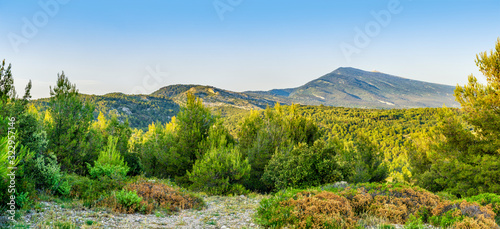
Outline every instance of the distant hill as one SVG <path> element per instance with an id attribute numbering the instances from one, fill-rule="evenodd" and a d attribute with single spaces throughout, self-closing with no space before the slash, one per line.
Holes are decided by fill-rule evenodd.
<path id="1" fill-rule="evenodd" d="M 454 86 L 450 86 L 407 79 L 378 72 L 369 72 L 353 68 L 341 68 L 296 88 L 278 89 L 263 91 L 234 92 L 210 86 L 177 84 L 163 87 L 149 95 L 129 95 L 121 93 L 111 93 L 104 95 L 82 95 L 83 98 L 96 106 L 95 117 L 101 112 L 108 116 L 115 112 L 123 122 L 127 118 L 133 128 L 146 129 L 150 123 L 159 121 L 163 123 L 169 122 L 171 118 L 177 114 L 180 108 L 185 102 L 187 93 L 191 93 L 198 97 L 203 99 L 203 103 L 214 111 L 224 116 L 229 116 L 240 113 L 244 110 L 257 109 L 262 109 L 268 106 L 274 106 L 276 102 L 283 104 L 289 104 L 296 103 L 306 105 L 318 105 L 360 108 L 403 108 L 440 107 L 444 104 L 448 107 L 456 107 L 460 105 L 454 99 Z M 47 107 L 48 98 L 31 101 L 43 110 Z"/>
<path id="2" fill-rule="evenodd" d="M 118 115 L 119 121 L 124 121 L 128 119 L 129 123 L 132 128 L 147 129 L 149 124 L 153 122 L 160 122 L 165 123 L 170 122 L 171 118 L 176 115 L 179 111 L 180 106 L 171 99 L 167 97 L 155 95 L 129 95 L 121 93 L 110 93 L 105 95 L 91 95 L 81 94 L 81 97 L 95 106 L 94 118 L 98 117 L 99 111 L 109 118 L 110 118 L 113 113 Z M 41 110 L 45 110 L 48 106 L 49 99 L 47 98 L 32 101 L 30 102 Z"/>
<path id="3" fill-rule="evenodd" d="M 292 102 L 307 105 L 320 105 L 365 108 L 407 108 L 430 107 L 441 107 L 445 105 L 449 107 L 457 107 L 460 105 L 455 101 L 454 94 L 454 86 L 443 85 L 408 79 L 378 72 L 370 72 L 352 68 L 340 68 L 334 71 L 297 88 L 281 89 L 276 89 L 268 91 L 250 91 L 245 93 L 263 98 L 272 99 L 289 103 Z"/>
<path id="4" fill-rule="evenodd" d="M 203 102 L 206 106 L 211 107 L 227 106 L 245 109 L 260 109 L 265 108 L 268 106 L 273 106 L 276 102 L 275 100 L 262 98 L 258 96 L 254 96 L 243 93 L 234 92 L 210 86 L 192 85 L 171 85 L 162 88 L 152 93 L 152 95 L 159 96 L 167 96 L 179 104 L 183 104 L 186 100 L 187 93 L 191 93 L 198 97 L 203 99 Z"/>

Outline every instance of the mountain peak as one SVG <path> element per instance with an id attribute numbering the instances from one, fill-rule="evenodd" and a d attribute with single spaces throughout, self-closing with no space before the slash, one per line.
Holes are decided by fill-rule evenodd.
<path id="1" fill-rule="evenodd" d="M 281 98 L 282 100 L 309 105 L 322 105 L 367 108 L 402 108 L 425 107 L 440 107 L 444 104 L 450 107 L 458 107 L 458 103 L 456 103 L 453 96 L 455 87 L 408 79 L 375 71 L 366 71 L 351 67 L 341 67 L 317 79 L 311 81 L 302 86 L 295 88 L 283 90 L 276 89 L 266 92 L 252 92 L 252 94 L 267 95 L 267 98 Z"/>

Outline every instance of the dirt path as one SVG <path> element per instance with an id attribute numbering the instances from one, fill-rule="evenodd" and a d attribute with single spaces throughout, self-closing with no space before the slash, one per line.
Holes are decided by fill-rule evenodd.
<path id="1" fill-rule="evenodd" d="M 76 206 L 66 207 L 65 204 L 59 204 L 52 202 L 41 202 L 36 213 L 29 213 L 24 216 L 24 221 L 29 224 L 31 228 L 52 228 L 59 225 L 67 225 L 71 223 L 83 228 L 258 228 L 253 219 L 253 215 L 263 196 L 248 197 L 244 196 L 228 197 L 213 196 L 204 198 L 208 206 L 202 210 L 186 210 L 170 215 L 165 215 L 160 212 L 148 215 L 136 214 L 122 214 L 114 213 L 104 210 L 90 210 L 80 206 Z"/>

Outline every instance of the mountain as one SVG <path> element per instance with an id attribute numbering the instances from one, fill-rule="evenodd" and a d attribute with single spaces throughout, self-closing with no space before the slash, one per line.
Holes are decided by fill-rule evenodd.
<path id="1" fill-rule="evenodd" d="M 186 100 L 187 93 L 191 93 L 202 99 L 205 106 L 209 107 L 215 112 L 223 116 L 237 117 L 246 110 L 255 109 L 262 109 L 273 105 L 277 102 L 284 104 L 296 103 L 306 105 L 319 105 L 364 108 L 406 108 L 429 107 L 440 107 L 444 104 L 449 107 L 459 107 L 458 103 L 454 101 L 453 91 L 456 87 L 407 79 L 378 72 L 369 72 L 353 68 L 341 68 L 296 88 L 276 89 L 265 91 L 234 92 L 210 86 L 177 84 L 163 87 L 149 95 L 129 95 L 121 93 L 111 93 L 104 95 L 81 95 L 83 99 L 95 105 L 94 117 L 97 118 L 100 111 L 108 117 L 116 113 L 121 121 L 128 119 L 132 128 L 146 129 L 153 122 L 169 122 L 172 117 L 176 115 Z M 42 110 L 47 109 L 49 98 L 30 101 Z"/>
<path id="2" fill-rule="evenodd" d="M 167 96 L 177 103 L 182 105 L 186 100 L 186 96 L 188 92 L 202 99 L 205 106 L 212 107 L 228 106 L 238 108 L 249 110 L 250 109 L 262 109 L 268 106 L 273 106 L 276 102 L 275 100 L 262 98 L 258 96 L 253 96 L 243 93 L 234 92 L 210 86 L 192 85 L 172 85 L 161 88 L 151 94 L 153 95 L 158 96 Z"/>
<path id="3" fill-rule="evenodd" d="M 445 105 L 449 107 L 458 107 L 459 105 L 454 99 L 454 86 L 443 85 L 408 79 L 378 72 L 370 72 L 352 68 L 338 68 L 338 69 L 317 79 L 311 81 L 302 86 L 296 88 L 282 89 L 276 89 L 268 91 L 253 91 L 245 92 L 246 94 L 268 99 L 272 99 L 288 103 L 292 102 L 307 105 L 320 105 L 365 108 L 405 108 L 428 107 L 441 107 Z"/>

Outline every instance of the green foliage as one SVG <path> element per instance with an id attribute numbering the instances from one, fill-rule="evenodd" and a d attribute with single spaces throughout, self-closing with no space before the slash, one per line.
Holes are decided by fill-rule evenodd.
<path id="1" fill-rule="evenodd" d="M 462 87 L 458 86 L 455 92 L 455 96 L 462 106 L 463 116 L 459 116 L 448 110 L 444 110 L 440 116 L 440 123 L 428 135 L 424 135 L 417 142 L 416 150 L 411 156 L 415 174 L 422 174 L 415 177 L 416 183 L 433 191 L 445 191 L 460 197 L 472 196 L 482 193 L 500 193 L 500 173 L 498 153 L 500 149 L 500 116 L 497 111 L 500 104 L 498 92 L 500 88 L 500 75 L 498 71 L 500 60 L 500 38 L 494 50 L 489 54 L 485 52 L 477 55 L 476 64 L 487 79 L 487 85 L 479 84 L 474 76 L 469 76 L 469 84 Z"/>
<path id="2" fill-rule="evenodd" d="M 136 155 L 140 160 L 140 165 L 147 176 L 152 176 L 164 178 L 178 176 L 182 175 L 184 171 L 180 171 L 177 166 L 177 164 L 185 163 L 187 159 L 181 155 L 177 154 L 175 146 L 175 117 L 172 122 L 162 126 L 161 123 L 154 123 L 149 126 L 149 130 L 144 133 L 140 130 L 134 130 L 129 141 L 130 149 L 129 155 Z"/>
<path id="3" fill-rule="evenodd" d="M 143 200 L 141 199 L 143 198 L 138 196 L 136 191 L 132 191 L 122 190 L 120 191 L 115 193 L 116 198 L 120 204 L 126 208 L 129 208 L 134 205 L 139 206 L 139 203 Z"/>
<path id="4" fill-rule="evenodd" d="M 186 175 L 186 171 L 190 171 L 196 160 L 201 159 L 203 155 L 209 148 L 211 144 L 219 144 L 208 138 L 211 130 L 216 140 L 215 135 L 224 134 L 225 136 L 230 137 L 219 122 L 219 125 L 208 109 L 204 107 L 201 100 L 188 93 L 188 95 L 185 107 L 182 107 L 177 117 L 174 117 L 170 123 L 163 125 L 160 123 L 154 123 L 149 126 L 148 131 L 144 133 L 136 130 L 131 136 L 129 144 L 131 153 L 136 153 L 140 158 L 147 176 L 154 176 L 162 178 L 175 178 L 179 184 L 188 185 L 190 181 Z M 228 137 L 225 141 L 233 141 Z"/>
<path id="5" fill-rule="evenodd" d="M 95 179 L 91 179 L 85 176 L 80 176 L 76 174 L 63 175 L 63 180 L 67 182 L 70 189 L 70 197 L 81 199 L 86 207 L 92 207 L 98 205 L 100 201 L 107 197 L 113 190 L 120 190 L 124 187 L 125 183 L 122 179 L 111 178 L 107 176 L 102 176 Z"/>
<path id="6" fill-rule="evenodd" d="M 440 199 L 435 195 L 423 189 L 400 184 L 386 184 L 368 183 L 351 185 L 339 183 L 316 188 L 300 189 L 288 189 L 278 192 L 266 199 L 261 200 L 260 205 L 257 210 L 256 220 L 262 227 L 277 228 L 352 228 L 380 226 L 394 224 L 404 224 L 406 228 L 432 228 L 429 224 L 445 228 L 499 228 L 493 218 L 494 214 L 489 207 L 481 206 L 475 203 L 464 201 L 451 202 Z M 384 218 L 384 223 L 380 225 L 369 225 L 361 224 L 361 219 L 366 215 L 377 218 Z"/>
<path id="7" fill-rule="evenodd" d="M 9 99 L 14 98 L 16 94 L 14 86 L 14 81 L 12 76 L 11 67 L 11 63 L 6 69 L 5 64 L 5 59 L 1 62 L 0 69 L 0 100 L 2 101 L 6 101 Z"/>
<path id="8" fill-rule="evenodd" d="M 123 158 L 120 153 L 116 149 L 116 145 L 118 138 L 110 136 L 108 140 L 108 144 L 105 150 L 101 151 L 98 158 L 95 162 L 94 168 L 88 164 L 89 171 L 90 177 L 97 178 L 102 176 L 106 176 L 112 178 L 119 178 L 123 179 L 126 175 L 129 169 Z"/>
<path id="9" fill-rule="evenodd" d="M 409 218 L 406 223 L 404 227 L 406 229 L 425 229 L 429 227 L 426 227 L 421 218 L 418 218 L 412 214 L 412 215 L 409 216 Z"/>
<path id="10" fill-rule="evenodd" d="M 37 188 L 51 190 L 53 193 L 58 194 L 65 196 L 69 195 L 69 191 L 71 188 L 68 184 L 68 182 L 63 180 L 63 174 L 61 171 L 60 166 L 57 162 L 57 157 L 53 154 L 46 155 L 37 155 L 35 159 L 34 158 L 34 163 L 29 173 L 32 174 L 34 183 Z"/>
<path id="11" fill-rule="evenodd" d="M 89 163 L 92 158 L 88 155 L 95 152 L 87 151 L 84 144 L 86 139 L 89 126 L 92 119 L 92 112 L 94 109 L 91 104 L 83 102 L 78 95 L 78 91 L 75 85 L 70 83 L 64 72 L 58 76 L 56 87 L 50 89 L 50 110 L 53 120 L 52 124 L 49 128 L 49 150 L 55 153 L 63 171 L 76 172 L 80 174 L 85 174 L 85 163 Z"/>
<path id="12" fill-rule="evenodd" d="M 179 171 L 189 171 L 192 167 L 197 159 L 201 159 L 206 149 L 201 148 L 200 145 L 208 136 L 210 127 L 214 124 L 215 120 L 209 109 L 204 107 L 201 99 L 197 98 L 193 95 L 188 93 L 187 96 L 186 106 L 182 107 L 176 118 L 176 138 L 177 142 L 176 147 L 176 152 L 183 159 L 179 165 Z M 180 178 L 180 176 L 184 176 L 186 172 L 181 172 L 177 178 L 182 183 L 186 183 L 186 178 Z"/>
<path id="13" fill-rule="evenodd" d="M 491 193 L 485 193 L 474 196 L 472 196 L 465 199 L 469 202 L 474 202 L 479 204 L 483 206 L 491 205 L 491 207 L 493 211 L 496 215 L 496 223 L 500 225 L 500 195 L 495 194 Z"/>
<path id="14" fill-rule="evenodd" d="M 275 152 L 282 146 L 288 146 L 300 143 L 305 143 L 311 145 L 319 138 L 320 133 L 316 124 L 310 119 L 299 114 L 298 110 L 298 105 L 283 107 L 278 104 L 272 109 L 268 108 L 261 114 L 253 110 L 241 123 L 241 129 L 238 133 L 241 151 L 245 157 L 247 157 L 252 168 L 250 178 L 245 184 L 248 189 L 266 192 L 273 189 L 272 184 L 262 182 L 261 178 L 265 171 L 265 168 Z"/>
<path id="15" fill-rule="evenodd" d="M 27 192 L 20 192 L 22 193 L 17 194 L 15 199 L 16 203 L 17 206 L 21 209 L 22 209 L 26 206 L 29 206 L 30 202 L 31 202 L 29 196 L 28 197 L 29 193 Z"/>
<path id="16" fill-rule="evenodd" d="M 231 146 L 227 147 L 213 148 L 194 164 L 192 172 L 187 173 L 189 179 L 192 183 L 191 188 L 197 190 L 203 191 L 215 195 L 242 194 L 246 192 L 241 184 L 248 176 L 250 172 L 250 166 L 247 159 L 243 159 L 241 154 L 238 149 Z"/>
<path id="17" fill-rule="evenodd" d="M 6 208 L 9 201 L 10 201 L 11 195 L 19 196 L 19 202 L 15 202 L 18 210 L 29 202 L 28 195 L 35 193 L 34 185 L 26 172 L 28 171 L 25 164 L 33 160 L 33 153 L 25 147 L 18 144 L 14 144 L 15 155 L 11 154 L 13 149 L 8 146 L 13 144 L 12 140 L 12 138 L 2 137 L 0 139 L 0 197 L 1 203 L 0 208 Z M 15 186 L 11 186 L 13 181 L 15 182 Z M 17 168 L 12 170 L 11 169 L 13 167 Z"/>
<path id="18" fill-rule="evenodd" d="M 275 153 L 266 168 L 262 178 L 265 182 L 272 183 L 278 189 L 284 189 L 289 187 L 302 188 L 335 182 L 343 179 L 343 169 L 338 162 L 340 160 L 337 148 L 331 145 L 327 145 L 324 140 L 318 140 L 311 147 L 305 143 L 300 143 L 292 148 L 283 148 Z"/>
<path id="19" fill-rule="evenodd" d="M 388 169 L 383 161 L 383 156 L 378 150 L 376 145 L 369 143 L 366 138 L 361 138 L 361 140 L 356 141 L 354 147 L 350 153 L 353 158 L 354 165 L 353 163 L 352 167 L 354 170 L 351 177 L 349 179 L 350 182 L 355 183 L 378 182 L 385 181 L 388 175 Z"/>
<path id="20" fill-rule="evenodd" d="M 413 174 L 410 171 L 409 157 L 412 146 L 417 135 L 429 132 L 430 128 L 436 126 L 438 119 L 438 113 L 442 108 L 396 109 L 387 110 L 361 109 L 321 106 L 296 106 L 296 112 L 301 116 L 309 117 L 317 125 L 320 130 L 329 141 L 337 141 L 350 147 L 349 151 L 354 152 L 355 145 L 363 139 L 375 146 L 383 161 L 388 170 L 388 181 L 397 182 L 409 182 Z M 254 115 L 246 115 L 240 125 L 236 124 L 242 119 L 239 113 L 226 115 L 232 115 L 225 119 L 227 128 L 237 133 L 239 143 L 244 153 L 254 145 L 261 146 L 257 149 L 274 148 L 269 144 L 263 144 L 269 142 L 264 135 L 261 139 L 257 139 L 258 131 L 265 124 L 259 112 L 253 111 Z M 270 150 L 271 156 L 276 151 Z M 263 157 L 269 154 L 259 154 Z M 452 110 L 457 114 L 456 110 Z"/>
<path id="21" fill-rule="evenodd" d="M 476 77 L 470 74 L 468 85 L 458 86 L 455 91 L 455 96 L 457 100 L 461 105 L 465 113 L 465 121 L 474 127 L 474 132 L 478 141 L 475 145 L 480 145 L 485 154 L 495 154 L 500 147 L 500 114 L 497 109 L 500 105 L 500 55 L 500 36 L 497 41 L 494 49 L 489 52 L 482 52 L 476 55 L 476 64 L 480 71 L 486 78 L 487 84 L 485 85 L 478 83 Z"/>

